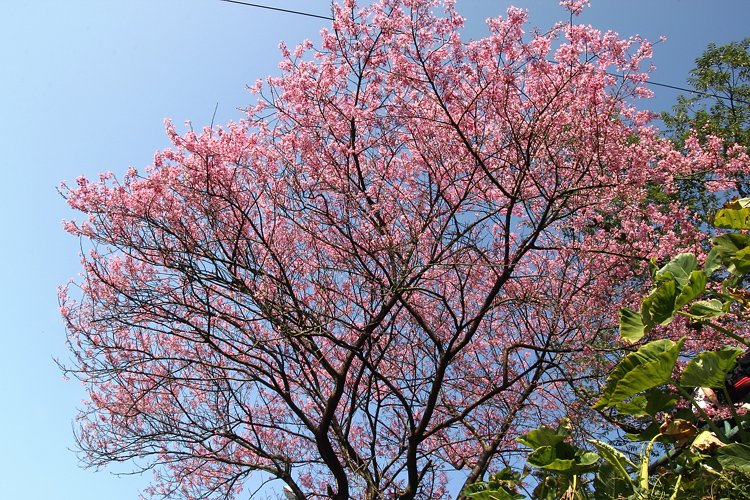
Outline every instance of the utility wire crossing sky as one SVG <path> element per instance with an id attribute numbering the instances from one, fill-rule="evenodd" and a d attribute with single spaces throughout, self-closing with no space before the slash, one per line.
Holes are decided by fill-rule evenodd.
<path id="1" fill-rule="evenodd" d="M 329 16 L 324 16 L 296 10 L 285 9 L 264 5 L 240 1 L 241 0 L 218 0 L 222 2 L 237 4 L 250 7 L 271 10 L 289 14 L 305 16 L 329 20 L 334 20 Z M 731 100 L 738 103 L 750 105 L 750 102 L 739 99 L 730 99 L 729 97 L 682 87 L 648 80 L 645 83 L 649 85 L 672 89 L 706 97 L 711 97 L 729 101 Z M 607 73 L 608 75 L 620 78 L 624 76 L 613 73 Z"/>

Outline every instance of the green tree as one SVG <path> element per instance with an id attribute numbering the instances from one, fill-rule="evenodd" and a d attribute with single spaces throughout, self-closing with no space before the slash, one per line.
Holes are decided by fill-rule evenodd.
<path id="1" fill-rule="evenodd" d="M 696 59 L 696 67 L 690 71 L 689 84 L 694 91 L 690 96 L 680 95 L 671 113 L 665 112 L 662 117 L 670 136 L 678 147 L 684 148 L 689 137 L 694 133 L 699 141 L 704 142 L 711 136 L 723 138 L 725 153 L 729 152 L 734 144 L 750 150 L 750 37 L 745 39 L 720 46 L 711 43 L 702 55 Z M 711 215 L 721 203 L 703 187 L 709 177 L 708 173 L 690 177 L 682 182 L 677 196 L 694 208 L 696 212 Z M 750 195 L 750 180 L 744 176 L 733 176 L 737 191 L 743 197 Z"/>
<path id="2" fill-rule="evenodd" d="M 711 43 L 702 55 L 696 59 L 696 67 L 690 71 L 689 84 L 697 92 L 690 96 L 680 96 L 677 103 L 673 108 L 673 113 L 664 113 L 663 118 L 665 123 L 670 129 L 673 137 L 682 144 L 694 128 L 702 139 L 709 134 L 724 138 L 729 143 L 737 143 L 746 147 L 750 145 L 750 37 L 739 41 L 720 46 Z"/>

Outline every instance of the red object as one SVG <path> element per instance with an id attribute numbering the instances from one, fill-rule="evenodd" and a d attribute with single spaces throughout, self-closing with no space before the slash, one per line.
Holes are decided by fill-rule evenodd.
<path id="1" fill-rule="evenodd" d="M 736 403 L 742 402 L 742 399 L 750 393 L 750 377 L 746 376 L 740 379 L 736 382 L 730 387 L 728 389 L 733 402 Z"/>

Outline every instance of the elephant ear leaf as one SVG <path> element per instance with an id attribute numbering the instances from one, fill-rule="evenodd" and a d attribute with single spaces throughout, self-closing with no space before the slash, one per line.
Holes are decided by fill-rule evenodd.
<path id="1" fill-rule="evenodd" d="M 750 445 L 739 443 L 734 443 L 721 447 L 717 452 L 717 458 L 722 467 L 742 470 L 743 472 L 750 473 Z"/>
<path id="2" fill-rule="evenodd" d="M 742 354 L 743 350 L 738 348 L 730 347 L 725 347 L 720 350 L 713 352 L 702 352 L 688 362 L 680 378 L 680 385 L 687 387 L 702 387 L 719 388 L 724 387 L 727 373 L 733 369 L 736 363 L 737 357 Z"/>
<path id="3" fill-rule="evenodd" d="M 704 320 L 719 317 L 725 314 L 728 307 L 728 305 L 723 303 L 716 298 L 702 301 L 694 302 L 689 309 L 689 313 L 697 320 Z"/>
<path id="4" fill-rule="evenodd" d="M 667 273 L 661 276 L 656 288 L 643 300 L 641 307 L 641 316 L 647 331 L 657 324 L 664 325 L 668 325 L 673 319 L 675 312 L 675 304 L 677 296 L 677 282 Z"/>
<path id="5" fill-rule="evenodd" d="M 735 229 L 739 230 L 750 229 L 750 198 L 741 198 L 743 199 L 733 200 L 724 205 L 722 209 L 718 210 L 714 217 L 713 224 L 719 228 Z"/>
<path id="6" fill-rule="evenodd" d="M 594 405 L 593 409 L 602 409 L 608 407 L 616 407 L 630 398 L 646 390 L 667 383 L 671 378 L 677 358 L 684 342 L 684 338 L 677 342 L 666 339 L 657 340 L 644 345 L 635 352 L 629 354 L 617 365 L 608 378 L 601 397 Z"/>
<path id="7" fill-rule="evenodd" d="M 686 284 L 681 290 L 675 301 L 675 312 L 680 309 L 691 301 L 703 294 L 705 291 L 707 280 L 707 276 L 705 272 L 701 270 L 692 271 Z"/>
<path id="8" fill-rule="evenodd" d="M 566 434 L 557 432 L 547 427 L 541 427 L 521 436 L 516 439 L 519 443 L 523 444 L 533 449 L 537 449 L 546 446 L 553 447 L 565 440 L 567 436 Z"/>
<path id="9" fill-rule="evenodd" d="M 655 281 L 659 282 L 661 278 L 666 276 L 670 277 L 676 281 L 679 289 L 684 288 L 689 281 L 692 271 L 696 270 L 698 266 L 697 258 L 691 253 L 681 253 L 669 261 L 669 262 L 656 272 Z"/>
<path id="10" fill-rule="evenodd" d="M 634 343 L 641 339 L 647 332 L 646 327 L 643 322 L 642 317 L 640 313 L 627 308 L 621 308 L 619 312 L 620 336 L 627 342 Z"/>
<path id="11" fill-rule="evenodd" d="M 718 260 L 727 267 L 727 271 L 733 275 L 740 276 L 750 271 L 750 235 L 739 233 L 728 233 L 720 236 L 716 237 L 711 240 L 714 247 L 712 251 Z"/>

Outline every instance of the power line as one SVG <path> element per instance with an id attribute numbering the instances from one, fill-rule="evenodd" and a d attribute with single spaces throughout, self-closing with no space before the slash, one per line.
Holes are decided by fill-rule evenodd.
<path id="1" fill-rule="evenodd" d="M 711 97 L 722 100 L 729 100 L 746 105 L 750 105 L 750 102 L 739 99 L 731 99 L 728 97 L 697 90 L 691 89 L 669 84 L 662 83 L 651 80 L 647 80 L 645 84 L 653 86 L 661 87 L 689 93 L 706 97 Z M 333 21 L 332 17 L 294 10 L 274 7 L 237 0 L 218 0 L 223 2 L 264 9 L 285 13 L 310 17 Z M 624 79 L 624 76 L 613 73 L 606 73 L 609 75 Z"/>
<path id="2" fill-rule="evenodd" d="M 732 101 L 750 106 L 750 102 L 735 98 L 731 98 L 703 91 L 696 90 L 658 82 L 650 80 L 643 82 L 649 85 L 667 88 L 690 93 L 706 97 L 711 97 L 722 100 Z M 624 79 L 626 78 L 622 75 L 606 72 L 607 75 Z"/>
<path id="3" fill-rule="evenodd" d="M 252 7 L 276 11 L 298 15 L 322 19 L 327 20 L 333 20 L 333 18 L 328 16 L 324 16 L 316 14 L 305 12 L 274 7 L 263 5 L 246 2 L 238 0 L 218 0 L 220 1 Z"/>

